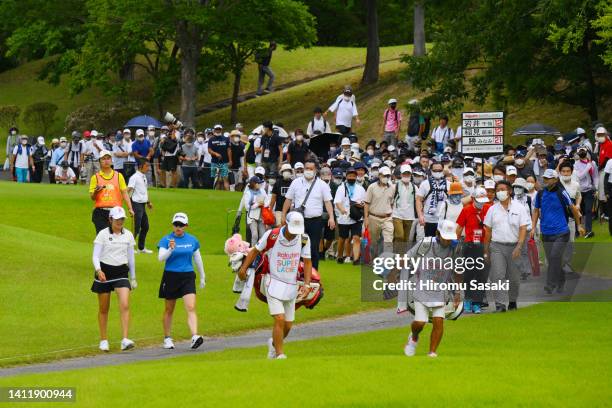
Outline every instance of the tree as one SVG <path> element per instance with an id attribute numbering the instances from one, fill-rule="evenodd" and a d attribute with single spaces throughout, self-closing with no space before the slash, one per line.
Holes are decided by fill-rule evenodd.
<path id="1" fill-rule="evenodd" d="M 376 0 L 366 0 L 367 16 L 367 26 L 368 36 L 366 60 L 362 80 L 362 84 L 370 84 L 378 81 L 379 73 L 379 66 L 380 56 L 379 47 L 378 28 L 377 7 Z"/>
<path id="2" fill-rule="evenodd" d="M 58 110 L 58 106 L 49 102 L 41 102 L 39 103 L 35 103 L 30 105 L 25 109 L 23 118 L 24 122 L 37 130 L 40 130 L 41 134 L 46 135 L 49 128 L 53 123 L 55 119 L 55 114 Z"/>
<path id="3" fill-rule="evenodd" d="M 233 84 L 231 114 L 230 121 L 234 123 L 238 122 L 237 110 L 240 85 L 243 71 L 257 51 L 268 46 L 269 41 L 274 40 L 284 45 L 285 49 L 294 49 L 300 46 L 310 46 L 316 39 L 316 34 L 314 17 L 310 14 L 305 6 L 295 0 L 241 0 L 225 2 L 223 6 L 218 9 L 215 20 L 228 32 L 233 35 L 219 35 L 215 38 L 213 47 L 218 53 L 226 68 L 233 76 Z"/>
<path id="4" fill-rule="evenodd" d="M 404 60 L 407 64 L 406 75 L 419 90 L 430 92 L 421 102 L 422 109 L 439 113 L 453 113 L 461 109 L 465 101 L 471 100 L 480 106 L 490 99 L 497 109 L 505 109 L 511 103 L 523 103 L 530 99 L 558 101 L 581 106 L 588 112 L 592 120 L 596 120 L 602 96 L 610 91 L 611 71 L 603 65 L 603 48 L 592 25 L 597 15 L 594 2 L 587 0 L 540 0 L 534 3 L 520 0 L 510 0 L 502 2 L 485 2 L 474 0 L 460 0 L 447 4 L 446 20 L 438 22 L 439 31 L 433 39 L 435 45 L 430 53 L 424 57 L 405 56 Z"/>
<path id="5" fill-rule="evenodd" d="M 425 6 L 424 4 L 425 0 L 414 0 L 414 24 L 413 47 L 413 56 L 417 57 L 424 56 L 426 53 L 425 26 Z"/>
<path id="6" fill-rule="evenodd" d="M 597 35 L 601 38 L 595 42 L 606 48 L 602 56 L 604 62 L 612 68 L 612 3 L 604 0 L 601 0 L 598 6 L 598 17 L 593 26 L 597 29 Z"/>
<path id="7" fill-rule="evenodd" d="M 21 113 L 21 108 L 15 105 L 7 105 L 3 106 L 0 106 L 0 126 L 5 129 L 12 127 L 17 126 L 17 121 Z"/>

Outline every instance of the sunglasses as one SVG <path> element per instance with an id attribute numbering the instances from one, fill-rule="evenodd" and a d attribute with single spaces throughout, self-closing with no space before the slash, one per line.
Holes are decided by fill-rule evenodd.
<path id="1" fill-rule="evenodd" d="M 174 224 L 173 222 L 173 226 L 179 228 L 183 228 L 187 225 L 179 222 L 175 222 Z"/>

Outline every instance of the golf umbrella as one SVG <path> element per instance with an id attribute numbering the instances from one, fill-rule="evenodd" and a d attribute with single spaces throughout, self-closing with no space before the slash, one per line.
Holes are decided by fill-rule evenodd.
<path id="1" fill-rule="evenodd" d="M 537 123 L 527 125 L 523 126 L 517 129 L 513 132 L 513 136 L 556 136 L 554 137 L 561 136 L 561 132 L 555 128 L 551 126 L 543 124 Z"/>
<path id="2" fill-rule="evenodd" d="M 309 149 L 316 155 L 321 158 L 327 158 L 331 142 L 332 143 L 339 144 L 342 135 L 339 133 L 321 133 L 323 134 L 316 135 L 311 138 L 309 144 Z"/>
<path id="3" fill-rule="evenodd" d="M 152 125 L 159 129 L 164 125 L 156 119 L 150 116 L 146 115 L 142 115 L 133 118 L 128 121 L 124 127 L 129 128 L 146 128 L 151 125 Z"/>

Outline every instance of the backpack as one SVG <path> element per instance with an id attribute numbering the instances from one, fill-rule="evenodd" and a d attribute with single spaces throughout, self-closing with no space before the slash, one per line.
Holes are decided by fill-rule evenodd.
<path id="1" fill-rule="evenodd" d="M 47 154 L 47 148 L 43 145 L 39 146 L 37 146 L 32 155 L 33 158 L 35 162 L 39 162 L 44 160 L 44 159 Z"/>
<path id="2" fill-rule="evenodd" d="M 420 113 L 416 112 L 410 114 L 407 134 L 410 136 L 418 136 L 420 132 Z M 385 119 L 386 121 L 386 116 Z"/>
<path id="3" fill-rule="evenodd" d="M 386 108 L 384 117 L 385 123 L 385 127 L 386 125 L 389 112 L 389 109 L 387 109 Z M 398 118 L 398 111 L 396 108 L 394 111 L 395 115 L 395 120 L 397 124 Z"/>
<path id="4" fill-rule="evenodd" d="M 413 206 L 415 213 L 416 211 L 416 197 L 417 187 L 411 180 L 410 183 L 412 185 L 413 189 Z M 393 203 L 396 204 L 397 200 L 399 197 L 399 189 L 398 187 L 401 182 L 400 180 L 396 185 L 396 187 L 393 199 Z"/>
<path id="5" fill-rule="evenodd" d="M 432 184 L 433 179 L 430 177 L 428 177 L 428 180 L 430 188 L 428 192 L 423 199 L 423 203 L 425 203 L 427 199 L 434 189 L 432 186 L 433 186 L 433 182 Z M 445 177 L 444 179 L 444 185 L 442 189 L 441 189 L 446 196 L 447 194 L 447 181 Z"/>
<path id="6" fill-rule="evenodd" d="M 336 107 L 335 111 L 337 111 L 337 109 L 338 109 L 340 105 L 344 100 L 343 98 L 340 98 L 336 105 Z M 351 104 L 351 106 L 354 106 L 354 103 L 352 99 L 349 100 L 349 101 Z"/>
<path id="7" fill-rule="evenodd" d="M 311 130 L 313 133 L 314 135 L 314 126 L 315 120 L 313 117 L 310 124 Z M 324 125 L 324 132 L 326 128 L 327 130 L 328 124 L 328 123 L 323 117 Z"/>
<path id="8" fill-rule="evenodd" d="M 566 191 L 560 182 L 556 185 L 556 194 L 559 200 L 564 208 L 564 214 L 567 222 L 571 216 L 573 219 L 573 215 L 572 215 L 568 205 L 567 206 L 563 197 L 563 192 Z M 539 190 L 536 195 L 536 207 L 542 210 L 541 204 L 542 200 L 543 190 Z"/>

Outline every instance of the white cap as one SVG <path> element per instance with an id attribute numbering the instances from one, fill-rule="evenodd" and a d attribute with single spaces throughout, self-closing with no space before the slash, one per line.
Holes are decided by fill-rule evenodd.
<path id="1" fill-rule="evenodd" d="M 62 142 L 67 142 L 67 138 L 62 136 L 63 137 L 60 137 L 59 141 Z M 29 138 L 27 136 L 27 135 L 22 135 L 22 139 L 26 138 L 25 139 Z"/>
<path id="2" fill-rule="evenodd" d="M 255 174 L 261 174 L 265 175 L 265 169 L 261 166 L 260 166 L 255 169 Z"/>
<path id="3" fill-rule="evenodd" d="M 116 220 L 118 219 L 122 219 L 126 218 L 126 214 L 123 208 L 124 207 L 116 206 L 111 209 L 109 213 L 109 217 Z"/>
<path id="4" fill-rule="evenodd" d="M 388 104 L 397 103 L 397 100 L 394 98 L 392 98 L 388 100 Z"/>
<path id="5" fill-rule="evenodd" d="M 475 157 L 473 160 L 474 163 L 479 164 L 483 162 L 483 159 L 479 157 Z"/>
<path id="6" fill-rule="evenodd" d="M 487 189 L 495 189 L 496 185 L 495 181 L 492 180 L 492 179 L 488 179 L 484 181 L 484 188 Z"/>
<path id="7" fill-rule="evenodd" d="M 303 234 L 304 232 L 304 219 L 301 213 L 293 211 L 288 213 L 286 220 L 289 233 L 296 235 Z"/>
<path id="8" fill-rule="evenodd" d="M 473 168 L 469 167 L 465 167 L 463 171 L 463 175 L 470 174 L 475 174 L 475 172 Z"/>
<path id="9" fill-rule="evenodd" d="M 389 145 L 391 146 L 388 146 L 387 150 L 391 152 L 394 151 L 395 151 L 395 146 L 393 145 Z"/>
<path id="10" fill-rule="evenodd" d="M 156 129 L 154 125 L 150 124 L 152 125 L 148 125 L 147 129 L 150 130 L 154 130 Z"/>
<path id="11" fill-rule="evenodd" d="M 90 132 L 90 136 L 93 137 L 97 137 L 98 135 L 98 134 L 97 130 L 93 130 Z"/>
<path id="12" fill-rule="evenodd" d="M 357 149 L 358 151 L 360 147 L 359 143 L 351 143 L 351 148 L 353 149 Z"/>
<path id="13" fill-rule="evenodd" d="M 576 133 L 577 135 L 586 134 L 585 130 L 583 128 L 579 127 L 576 129 Z"/>
<path id="14" fill-rule="evenodd" d="M 598 127 L 596 131 L 596 134 L 607 134 L 607 130 L 603 127 Z"/>
<path id="15" fill-rule="evenodd" d="M 301 162 L 296 162 L 294 166 L 294 169 L 304 169 L 304 164 Z"/>
<path id="16" fill-rule="evenodd" d="M 140 135 L 144 135 L 144 130 L 140 129 L 137 129 L 136 131 L 136 135 L 138 136 Z"/>
<path id="17" fill-rule="evenodd" d="M 124 134 L 127 133 L 131 134 L 131 130 L 129 128 L 125 128 L 123 131 Z M 93 131 L 92 132 L 93 134 Z"/>
<path id="18" fill-rule="evenodd" d="M 382 175 L 390 176 L 391 174 L 391 169 L 390 171 L 389 167 L 383 166 L 385 167 L 381 167 L 379 171 L 379 174 Z"/>
<path id="19" fill-rule="evenodd" d="M 456 228 L 457 230 L 457 224 L 451 220 L 444 220 L 438 224 L 437 230 L 439 231 L 442 238 L 448 240 L 453 240 L 457 239 Z"/>
<path id="20" fill-rule="evenodd" d="M 412 169 L 410 165 L 408 164 L 402 164 L 400 168 L 400 172 L 403 173 L 409 172 L 407 173 L 412 173 Z"/>
<path id="21" fill-rule="evenodd" d="M 552 178 L 558 178 L 558 173 L 553 169 L 547 169 L 544 173 L 542 177 L 545 178 L 551 179 Z"/>
<path id="22" fill-rule="evenodd" d="M 99 154 L 99 157 L 100 159 L 106 156 L 111 156 L 112 158 L 112 155 L 110 151 L 106 150 L 101 150 Z"/>
<path id="23" fill-rule="evenodd" d="M 386 166 L 390 168 L 394 168 L 396 166 L 395 162 L 394 162 L 390 160 L 386 160 L 384 163 Z"/>
<path id="24" fill-rule="evenodd" d="M 525 189 L 527 189 L 526 185 L 526 181 L 524 178 L 518 177 L 512 185 L 514 187 L 521 187 Z"/>
<path id="25" fill-rule="evenodd" d="M 506 175 L 518 175 L 517 170 L 515 166 L 507 166 L 506 169 Z"/>
<path id="26" fill-rule="evenodd" d="M 286 163 L 281 166 L 280 171 L 281 173 L 285 171 L 292 171 L 291 165 L 288 163 Z"/>
<path id="27" fill-rule="evenodd" d="M 239 129 L 243 128 L 243 125 L 240 123 L 236 123 L 235 125 L 235 129 Z"/>
<path id="28" fill-rule="evenodd" d="M 179 213 L 175 213 L 172 220 L 172 223 L 178 222 L 187 225 L 188 223 L 188 218 L 187 214 L 180 212 Z"/>
<path id="29" fill-rule="evenodd" d="M 347 145 L 351 145 L 350 139 L 346 137 L 341 140 L 341 144 L 342 146 Z"/>
<path id="30" fill-rule="evenodd" d="M 381 165 L 380 161 L 376 160 L 377 161 L 372 161 L 371 166 L 369 167 L 374 168 L 379 168 Z"/>
<path id="31" fill-rule="evenodd" d="M 481 187 L 477 187 L 473 193 L 474 200 L 480 203 L 485 203 L 489 201 L 487 195 L 485 188 Z"/>
<path id="32" fill-rule="evenodd" d="M 416 99 L 412 99 L 407 103 L 410 105 L 414 105 L 418 104 L 418 100 Z"/>
<path id="33" fill-rule="evenodd" d="M 214 129 L 223 129 L 223 126 L 220 124 L 215 124 L 213 128 Z"/>

